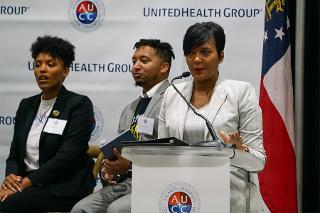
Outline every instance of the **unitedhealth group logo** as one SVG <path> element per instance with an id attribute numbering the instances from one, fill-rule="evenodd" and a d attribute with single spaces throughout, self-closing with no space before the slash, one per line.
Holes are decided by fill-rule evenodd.
<path id="1" fill-rule="evenodd" d="M 15 117 L 13 116 L 4 115 L 0 115 L 0 126 L 11 126 L 12 124 L 12 127 L 15 123 Z"/>
<path id="2" fill-rule="evenodd" d="M 78 30 L 82 32 L 91 32 L 97 30 L 103 23 L 105 15 L 105 8 L 103 3 L 102 0 L 92 0 L 88 1 L 86 0 L 74 0 L 76 1 L 71 1 L 68 14 L 69 14 L 69 20 L 70 20 L 73 27 Z"/>
<path id="3" fill-rule="evenodd" d="M 30 7 L 29 6 L 25 6 L 9 5 L 1 5 L 0 3 L 0 15 L 17 16 L 28 14 L 26 13 L 29 11 Z"/>

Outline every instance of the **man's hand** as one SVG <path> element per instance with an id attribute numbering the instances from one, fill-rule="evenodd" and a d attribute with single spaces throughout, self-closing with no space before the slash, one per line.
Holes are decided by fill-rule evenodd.
<path id="1" fill-rule="evenodd" d="M 106 181 L 111 185 L 115 185 L 117 182 L 113 180 L 114 175 L 110 174 L 108 174 L 104 166 L 101 170 L 101 178 Z"/>
<path id="2" fill-rule="evenodd" d="M 12 191 L 13 192 L 21 191 L 23 190 L 22 181 L 22 177 L 14 174 L 9 174 L 9 175 L 5 177 L 5 179 L 2 184 L 1 187 L 1 189 L 7 190 L 8 189 Z"/>
<path id="3" fill-rule="evenodd" d="M 113 148 L 113 153 L 116 157 L 116 159 L 117 160 L 113 161 L 106 160 L 103 165 L 106 173 L 110 175 L 120 175 L 125 173 L 128 172 L 130 165 L 130 161 L 122 157 L 118 150 L 115 148 Z"/>

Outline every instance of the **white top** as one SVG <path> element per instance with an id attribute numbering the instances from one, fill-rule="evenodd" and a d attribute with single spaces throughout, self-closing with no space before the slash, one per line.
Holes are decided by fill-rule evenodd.
<path id="1" fill-rule="evenodd" d="M 27 140 L 26 146 L 26 150 L 24 162 L 26 166 L 26 171 L 31 171 L 35 170 L 39 168 L 39 146 L 40 136 L 43 129 L 46 123 L 48 116 L 49 116 L 55 102 L 56 98 L 55 98 L 48 100 L 43 100 L 41 96 L 41 101 L 38 110 L 37 114 L 30 129 Z"/>
<path id="2" fill-rule="evenodd" d="M 204 141 L 205 129 L 207 128 L 205 122 L 205 120 L 200 117 L 193 112 L 189 107 L 186 116 L 185 125 L 184 127 L 183 140 L 192 144 L 197 142 L 201 142 Z M 200 114 L 205 115 L 207 110 L 208 110 L 209 104 L 208 104 L 198 109 L 194 109 Z"/>

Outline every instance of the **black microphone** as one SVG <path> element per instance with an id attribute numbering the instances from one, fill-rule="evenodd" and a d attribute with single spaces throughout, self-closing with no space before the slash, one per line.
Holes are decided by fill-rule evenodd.
<path id="1" fill-rule="evenodd" d="M 175 90 L 185 102 L 188 106 L 194 113 L 195 114 L 205 120 L 206 125 L 209 131 L 209 132 L 213 139 L 213 142 L 215 142 L 219 144 L 221 146 L 225 148 L 226 146 L 226 144 L 219 139 L 216 134 L 212 125 L 207 118 L 203 115 L 197 112 L 194 108 L 190 103 L 190 102 L 186 100 L 186 99 L 176 87 L 173 83 L 175 80 L 184 78 L 190 76 L 190 72 L 183 72 L 182 74 L 176 77 L 171 80 L 171 84 Z M 197 144 L 199 145 L 206 146 L 206 142 L 202 144 L 200 143 Z M 208 144 L 207 144 L 207 145 L 211 146 Z"/>
<path id="2" fill-rule="evenodd" d="M 176 77 L 171 80 L 171 84 L 174 82 L 172 81 L 176 81 L 174 80 L 185 78 L 190 76 L 190 72 L 183 72 L 182 74 Z"/>

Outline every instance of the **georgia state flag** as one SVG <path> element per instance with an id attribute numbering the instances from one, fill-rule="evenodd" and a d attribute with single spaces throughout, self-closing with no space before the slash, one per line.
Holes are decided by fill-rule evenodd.
<path id="1" fill-rule="evenodd" d="M 297 194 L 296 171 L 296 160 L 294 146 L 294 128 L 293 105 L 292 73 L 291 68 L 290 24 L 287 12 L 287 6 L 286 1 L 270 0 L 266 0 L 265 25 L 262 70 L 260 89 L 260 106 L 262 110 L 263 120 L 263 139 L 267 157 L 265 168 L 259 175 L 260 189 L 263 199 L 271 212 L 297 212 Z"/>

